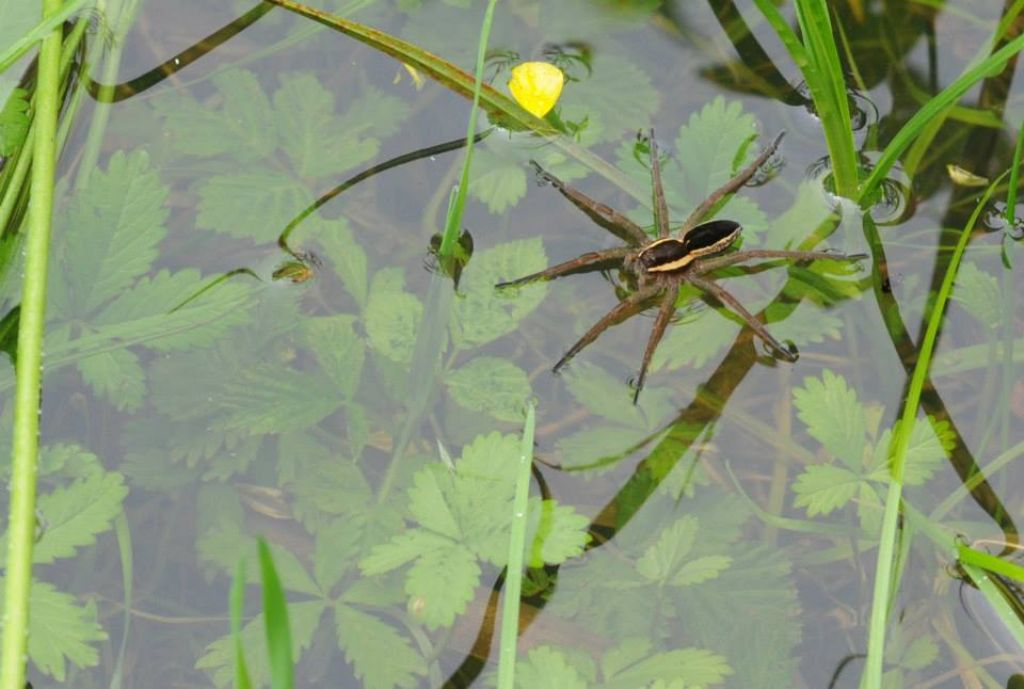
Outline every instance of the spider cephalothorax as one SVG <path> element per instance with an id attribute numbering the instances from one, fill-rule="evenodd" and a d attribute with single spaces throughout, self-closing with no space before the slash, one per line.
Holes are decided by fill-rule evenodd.
<path id="1" fill-rule="evenodd" d="M 587 253 L 544 270 L 506 283 L 499 283 L 498 287 L 519 285 L 538 279 L 553 279 L 571 273 L 619 266 L 636 278 L 637 289 L 618 304 L 585 333 L 554 366 L 555 373 L 608 328 L 643 310 L 655 300 L 660 300 L 659 310 L 645 350 L 639 375 L 636 381 L 634 402 L 642 389 L 651 358 L 675 312 L 679 286 L 689 283 L 737 313 L 765 343 L 785 359 L 795 360 L 795 353 L 777 341 L 758 320 L 732 295 L 707 276 L 714 271 L 753 259 L 783 258 L 798 261 L 821 260 L 860 260 L 864 255 L 843 255 L 820 252 L 781 250 L 751 250 L 726 253 L 741 233 L 741 224 L 728 220 L 700 221 L 720 200 L 745 185 L 774 152 L 782 139 L 782 133 L 751 163 L 701 202 L 673 235 L 669 231 L 668 212 L 661 177 L 658 149 L 652 131 L 649 138 L 655 227 L 659 236 L 652 240 L 642 228 L 618 212 L 574 189 L 533 163 L 539 174 L 599 225 L 626 242 L 627 246 Z"/>

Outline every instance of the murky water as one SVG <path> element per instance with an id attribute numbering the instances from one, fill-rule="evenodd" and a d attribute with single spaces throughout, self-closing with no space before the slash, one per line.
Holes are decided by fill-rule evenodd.
<path id="1" fill-rule="evenodd" d="M 929 145 L 912 150 L 868 218 L 826 194 L 827 148 L 800 77 L 778 39 L 749 2 L 499 2 L 487 76 L 501 89 L 517 60 L 558 59 L 569 77 L 557 115 L 580 130 L 575 144 L 617 167 L 619 185 L 537 137 L 497 130 L 478 144 L 464 225 L 473 250 L 455 291 L 430 252 L 460 170 L 462 149 L 428 155 L 360 180 L 297 224 L 283 251 L 277 239 L 293 219 L 336 185 L 386 160 L 465 136 L 466 100 L 361 43 L 277 9 L 182 70 L 170 68 L 110 107 L 108 127 L 96 128 L 97 105 L 85 102 L 60 162 L 68 183 L 57 213 L 46 357 L 39 577 L 48 583 L 34 603 L 33 685 L 107 686 L 116 668 L 127 686 L 228 686 L 234 669 L 227 614 L 228 589 L 239 558 L 250 558 L 246 636 L 254 676 L 266 679 L 254 538 L 267 537 L 287 591 L 299 685 L 373 688 L 491 686 L 496 662 L 496 591 L 506 555 L 512 479 L 526 401 L 538 404 L 531 560 L 521 617 L 519 681 L 523 687 L 855 687 L 862 671 L 886 478 L 885 453 L 923 330 L 922 313 L 980 190 L 953 185 L 946 164 L 991 177 L 1008 167 L 1022 110 L 1013 79 L 997 74 L 967 96 Z M 950 556 L 928 532 L 1002 541 L 1003 527 L 1022 518 L 1014 470 L 1024 413 L 1017 273 L 1002 266 L 1024 260 L 1015 234 L 993 220 L 972 238 L 947 316 L 912 446 L 905 497 L 923 521 L 910 520 L 886 659 L 888 687 L 1003 687 L 1023 659 L 981 597 L 952 577 Z M 648 159 L 637 147 L 637 133 L 652 127 L 661 146 L 670 217 L 675 225 L 779 131 L 788 133 L 767 169 L 716 213 L 744 224 L 743 248 L 814 248 L 873 257 L 858 265 L 771 262 L 720 279 L 753 314 L 767 309 L 770 333 L 799 350 L 797 362 L 780 361 L 719 305 L 686 287 L 637 404 L 632 390 L 655 311 L 608 329 L 556 376 L 550 367 L 636 285 L 614 268 L 501 291 L 493 286 L 588 252 L 623 245 L 540 180 L 529 160 L 651 230 Z M 867 163 L 927 98 L 956 77 L 999 20 L 994 5 L 849 1 L 832 8 L 843 33 L 856 141 Z M 404 38 L 470 70 L 482 18 L 481 2 L 363 2 L 325 8 Z M 233 19 L 227 6 L 152 2 L 142 6 L 124 41 L 117 82 L 132 80 Z M 956 492 L 963 476 L 998 459 L 1002 468 L 971 496 Z M 5 357 L 0 385 L 11 391 L 13 372 Z"/>

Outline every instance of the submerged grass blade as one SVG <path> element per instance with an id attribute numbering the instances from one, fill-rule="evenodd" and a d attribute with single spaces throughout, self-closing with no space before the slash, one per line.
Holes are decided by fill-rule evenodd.
<path id="1" fill-rule="evenodd" d="M 259 560 L 263 591 L 263 609 L 272 689 L 294 689 L 294 667 L 292 657 L 292 645 L 286 598 L 275 567 L 270 549 L 266 541 L 262 538 L 258 540 Z"/>
<path id="2" fill-rule="evenodd" d="M 831 160 L 833 179 L 836 193 L 848 198 L 855 198 L 858 188 L 857 155 L 850 123 L 849 100 L 843 71 L 834 37 L 827 3 L 816 0 L 797 0 L 796 7 L 798 20 L 807 50 L 807 54 L 813 69 L 804 74 L 815 104 L 815 108 L 822 124 Z"/>
<path id="3" fill-rule="evenodd" d="M 505 580 L 500 633 L 500 649 L 498 673 L 498 689 L 513 689 L 517 646 L 519 614 L 527 523 L 528 496 L 533 454 L 535 419 L 535 406 L 531 401 L 527 407 L 526 421 L 523 433 L 519 463 L 517 468 L 511 531 Z"/>
<path id="4" fill-rule="evenodd" d="M 1024 34 L 1014 39 L 987 58 L 969 69 L 921 107 L 896 134 L 885 148 L 868 177 L 861 185 L 859 196 L 862 202 L 872 196 L 905 149 L 929 126 L 933 119 L 949 106 L 954 104 L 972 87 L 979 81 L 1002 68 L 1004 63 L 1024 48 Z"/>
<path id="5" fill-rule="evenodd" d="M 115 520 L 114 524 L 120 557 L 123 591 L 123 621 L 122 636 L 116 662 L 111 676 L 110 689 L 121 689 L 123 682 L 123 673 L 127 643 L 131 633 L 131 626 L 133 603 L 133 548 L 131 534 L 126 516 L 123 511 Z"/>
<path id="6" fill-rule="evenodd" d="M 903 473 L 912 429 L 916 419 L 923 387 L 926 380 L 945 307 L 951 295 L 959 265 L 976 222 L 997 187 L 1009 173 L 1005 173 L 989 185 L 966 224 L 950 258 L 948 268 L 929 312 L 927 328 L 921 344 L 901 416 L 894 429 L 889 455 L 891 459 L 891 474 L 885 502 L 874 585 L 864 681 L 861 685 L 867 689 L 881 689 L 886 627 L 891 604 L 899 583 L 894 575 L 895 553 L 899 538 L 898 522 L 902 499 Z"/>
<path id="7" fill-rule="evenodd" d="M 62 7 L 47 16 L 38 24 L 23 35 L 0 54 L 0 74 L 8 69 L 46 36 L 62 26 L 64 22 L 87 6 L 93 4 L 93 0 L 73 0 Z"/>
<path id="8" fill-rule="evenodd" d="M 1022 625 L 1019 613 L 1008 601 L 1001 591 L 1001 584 L 989 574 L 990 570 L 961 558 L 960 567 L 978 589 L 1020 646 L 1024 647 L 1024 625 Z M 970 551 L 969 547 L 964 549 Z"/>
<path id="9" fill-rule="evenodd" d="M 231 632 L 234 648 L 235 672 L 235 689 L 251 689 L 251 682 L 245 657 L 242 635 L 242 619 L 244 607 L 245 589 L 245 560 L 242 556 L 237 564 L 230 592 L 229 605 Z"/>
<path id="10" fill-rule="evenodd" d="M 466 150 L 457 190 L 454 201 L 450 206 L 438 253 L 439 262 L 442 267 L 449 262 L 460 232 L 461 222 L 470 182 L 470 171 L 474 150 L 478 111 L 483 83 L 482 78 L 494 11 L 497 0 L 489 0 L 486 8 L 479 38 L 472 96 L 472 105 L 467 124 L 466 141 Z"/>
<path id="11" fill-rule="evenodd" d="M 29 204 L 29 218 L 18 339 L 17 374 L 13 428 L 11 492 L 5 577 L 3 637 L 0 652 L 0 688 L 5 689 L 24 689 L 27 657 L 28 605 L 32 574 L 32 559 L 36 522 L 36 484 L 42 368 L 42 352 L 56 160 L 56 130 L 59 105 L 62 34 L 59 26 L 43 39 L 38 62 L 34 147 Z M 61 8 L 61 0 L 43 0 L 43 18 L 52 18 Z"/>

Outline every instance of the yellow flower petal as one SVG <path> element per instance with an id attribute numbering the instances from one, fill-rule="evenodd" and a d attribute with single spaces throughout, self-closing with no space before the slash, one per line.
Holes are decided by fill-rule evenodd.
<path id="1" fill-rule="evenodd" d="M 553 108 L 559 97 L 564 83 L 564 74 L 557 66 L 543 62 L 527 62 L 518 65 L 512 69 L 508 87 L 516 101 L 526 110 L 538 117 L 543 117 Z"/>

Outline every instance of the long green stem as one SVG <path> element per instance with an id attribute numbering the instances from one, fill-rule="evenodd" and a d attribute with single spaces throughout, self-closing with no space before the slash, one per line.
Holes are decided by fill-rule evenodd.
<path id="1" fill-rule="evenodd" d="M 62 37 L 60 29 L 56 29 L 43 39 L 38 64 L 34 148 L 29 207 L 29 221 L 17 351 L 17 375 L 14 418 L 10 516 L 6 569 L 3 639 L 0 648 L 0 689 L 23 689 L 25 681 L 32 560 L 35 527 L 36 467 L 38 453 L 43 341 L 48 262 L 56 155 L 56 134 Z M 49 18 L 61 9 L 61 0 L 43 0 L 43 18 Z"/>
<path id="2" fill-rule="evenodd" d="M 466 151 L 455 200 L 449 212 L 438 253 L 438 257 L 441 262 L 450 257 L 460 233 L 461 221 L 470 182 L 470 169 L 473 156 L 479 105 L 482 86 L 482 76 L 494 11 L 497 0 L 489 0 L 482 25 L 475 68 L 475 75 L 472 104 L 466 132 Z"/>
<path id="3" fill-rule="evenodd" d="M 894 581 L 894 557 L 899 535 L 898 525 L 902 496 L 904 466 L 912 430 L 916 419 L 923 387 L 926 380 L 945 307 L 951 295 L 957 270 L 976 222 L 996 188 L 1006 175 L 1006 172 L 990 185 L 978 203 L 962 232 L 928 317 L 928 324 L 913 372 L 906 400 L 890 446 L 891 475 L 885 503 L 876 568 L 864 680 L 864 689 L 881 689 L 886 625 L 891 604 L 896 592 L 898 581 Z"/>
<path id="4" fill-rule="evenodd" d="M 502 609 L 499 666 L 498 671 L 498 689 L 513 689 L 517 646 L 519 613 L 527 523 L 528 496 L 533 454 L 535 415 L 535 407 L 531 402 L 527 408 L 527 414 L 517 471 L 513 507 L 513 515 L 504 587 L 504 596 Z"/>

